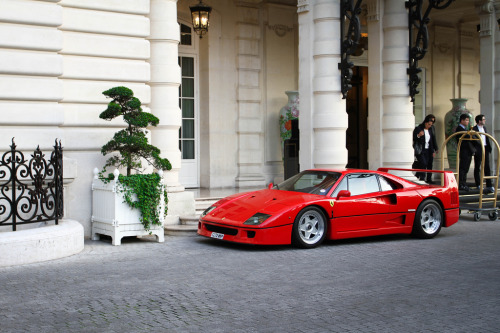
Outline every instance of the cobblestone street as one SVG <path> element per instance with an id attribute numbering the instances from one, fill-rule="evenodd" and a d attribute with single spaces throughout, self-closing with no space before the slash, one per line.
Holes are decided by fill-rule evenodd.
<path id="1" fill-rule="evenodd" d="M 7 332 L 399 332 L 497 332 L 500 325 L 500 222 L 491 222 L 484 217 L 478 222 L 473 222 L 471 215 L 466 215 L 455 225 L 442 231 L 434 240 L 420 240 L 405 236 L 392 236 L 328 242 L 316 249 L 302 250 L 288 246 L 270 247 L 256 247 L 224 243 L 199 237 L 167 237 L 162 245 L 148 240 L 124 239 L 122 246 L 112 246 L 109 241 L 86 241 L 84 251 L 75 256 L 48 262 L 0 269 L 0 332 Z"/>

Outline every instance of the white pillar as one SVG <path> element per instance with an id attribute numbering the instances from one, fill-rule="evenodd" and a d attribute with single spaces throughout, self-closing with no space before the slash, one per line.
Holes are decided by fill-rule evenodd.
<path id="1" fill-rule="evenodd" d="M 500 34 L 499 28 L 497 24 L 494 24 L 493 29 L 495 43 L 494 52 L 494 88 L 492 92 L 494 97 L 494 102 L 493 106 L 490 110 L 491 114 L 488 119 L 490 125 L 488 126 L 489 130 L 498 142 L 500 142 L 500 115 L 498 115 L 497 110 L 500 110 Z M 497 158 L 500 158 L 497 154 L 497 152 L 493 149 L 491 161 L 496 161 Z M 500 8 L 497 8 L 497 11 L 500 11 Z M 493 166 L 496 166 L 496 163 L 493 163 Z M 481 88 L 483 83 L 481 82 Z M 495 84 L 498 82 L 499 84 Z M 481 53 L 482 55 L 482 48 Z"/>
<path id="2" fill-rule="evenodd" d="M 496 82 L 500 82 L 500 60 L 497 55 L 500 55 L 500 45 L 498 29 L 495 12 L 494 1 L 486 0 L 478 4 L 476 8 L 480 19 L 480 89 L 479 100 L 481 108 L 480 113 L 485 115 L 487 120 L 487 127 L 490 134 L 494 135 L 497 140 L 500 138 L 500 117 L 495 117 L 495 109 L 500 109 L 500 90 Z M 492 150 L 493 162 L 497 157 L 496 149 Z M 496 166 L 495 162 L 492 166 Z"/>
<path id="3" fill-rule="evenodd" d="M 367 0 L 367 13 L 369 44 L 368 71 L 368 108 L 369 112 L 368 119 L 368 132 L 369 138 L 368 161 L 370 169 L 376 169 L 382 166 L 383 154 L 382 126 L 383 121 L 382 80 L 383 82 L 382 54 L 384 38 L 381 20 L 381 14 L 384 10 L 382 0 Z"/>
<path id="4" fill-rule="evenodd" d="M 299 32 L 300 36 L 299 45 L 299 57 L 300 75 L 310 75 L 299 79 L 299 90 L 301 98 L 301 119 L 299 123 L 301 136 L 300 158 L 301 170 L 311 167 L 320 168 L 345 168 L 347 163 L 346 132 L 348 121 L 344 100 L 341 93 L 341 75 L 337 65 L 341 62 L 340 46 L 341 42 L 340 25 L 340 2 L 336 0 L 312 0 L 308 3 L 299 2 L 299 26 Z M 312 68 L 307 68 L 307 55 L 312 55 Z M 311 92 L 313 97 L 309 100 L 304 97 Z M 307 6 L 312 13 L 306 12 Z M 307 50 L 312 48 L 312 54 Z M 310 126 L 311 132 L 305 126 Z"/>
<path id="5" fill-rule="evenodd" d="M 495 69 L 495 33 L 497 23 L 496 22 L 493 1 L 488 0 L 483 2 L 477 9 L 480 19 L 480 92 L 479 96 L 481 108 L 480 113 L 485 115 L 488 122 L 487 127 L 491 130 L 495 120 L 492 118 L 495 100 Z"/>
<path id="6" fill-rule="evenodd" d="M 179 129 L 181 125 L 181 112 L 179 106 L 179 98 L 178 91 L 181 80 L 180 68 L 178 64 L 178 46 L 180 38 L 179 26 L 177 22 L 177 0 L 151 0 L 150 15 L 150 23 L 151 29 L 149 38 L 151 46 L 150 64 L 151 68 L 151 101 L 150 106 L 151 112 L 160 119 L 160 124 L 156 127 L 151 129 L 151 142 L 161 150 L 163 157 L 167 157 L 172 165 L 172 170 L 165 173 L 165 182 L 169 199 L 167 218 L 165 224 L 178 224 L 180 215 L 194 214 L 194 195 L 190 192 L 185 192 L 183 187 L 179 182 L 179 170 L 181 166 L 181 156 L 179 148 Z"/>
<path id="7" fill-rule="evenodd" d="M 261 74 L 262 70 L 261 57 L 261 37 L 259 4 L 262 0 L 248 0 L 244 2 L 236 1 L 237 9 L 237 37 L 238 53 L 237 57 L 238 79 L 237 97 L 238 103 L 238 121 L 237 125 L 238 145 L 238 174 L 236 180 L 236 187 L 265 186 L 265 179 L 263 175 L 264 159 L 262 108 L 261 103 L 262 95 Z"/>
<path id="8" fill-rule="evenodd" d="M 383 38 L 382 67 L 383 72 L 382 87 L 382 93 L 383 113 L 382 122 L 383 158 L 382 165 L 386 167 L 393 167 L 410 168 L 414 158 L 414 153 L 412 147 L 412 132 L 414 128 L 414 117 L 409 95 L 409 82 L 407 73 L 409 52 L 408 43 L 408 14 L 403 0 L 386 0 L 384 6 L 383 29 L 384 34 Z"/>
<path id="9" fill-rule="evenodd" d="M 313 98 L 312 82 L 313 68 L 313 54 L 312 49 L 314 35 L 312 14 L 310 0 L 298 0 L 298 17 L 299 31 L 298 35 L 299 41 L 299 48 L 298 52 L 299 62 L 299 78 L 300 114 L 299 128 L 300 132 L 300 142 L 299 159 L 300 171 L 313 168 L 313 164 L 312 153 L 313 149 L 312 120 Z"/>

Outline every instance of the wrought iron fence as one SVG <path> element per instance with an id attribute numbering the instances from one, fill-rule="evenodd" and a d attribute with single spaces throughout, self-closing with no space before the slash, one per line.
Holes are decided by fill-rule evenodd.
<path id="1" fill-rule="evenodd" d="M 26 159 L 23 153 L 17 150 L 13 137 L 11 149 L 3 154 L 0 163 L 0 226 L 12 226 L 12 230 L 16 232 L 16 225 L 49 221 L 55 221 L 56 225 L 63 214 L 63 156 L 61 142 L 56 139 L 54 147 L 49 160 L 45 160 L 45 155 L 37 146 L 30 159 Z"/>

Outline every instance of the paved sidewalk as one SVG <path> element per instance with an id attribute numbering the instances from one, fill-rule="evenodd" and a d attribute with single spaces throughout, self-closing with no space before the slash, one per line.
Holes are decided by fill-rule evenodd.
<path id="1" fill-rule="evenodd" d="M 121 246 L 115 247 L 104 241 L 86 241 L 84 251 L 74 256 L 49 262 L 0 269 L 0 332 L 11 332 L 399 332 L 498 332 L 500 325 L 500 221 L 492 222 L 483 217 L 481 221 L 474 223 L 470 214 L 453 227 L 444 230 L 433 240 L 419 240 L 404 236 L 381 237 L 331 242 L 313 250 L 299 250 L 288 246 L 272 247 L 255 247 L 223 243 L 198 237 L 167 237 L 163 244 L 137 239 L 125 239 Z"/>

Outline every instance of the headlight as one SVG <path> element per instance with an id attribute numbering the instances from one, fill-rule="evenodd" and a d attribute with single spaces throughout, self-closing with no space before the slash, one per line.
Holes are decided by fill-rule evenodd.
<path id="1" fill-rule="evenodd" d="M 257 213 L 243 223 L 246 225 L 259 225 L 272 216 L 268 214 L 259 213 Z"/>
<path id="2" fill-rule="evenodd" d="M 211 206 L 205 210 L 200 216 L 201 218 L 205 216 L 210 213 L 210 212 L 216 208 L 216 206 Z"/>

